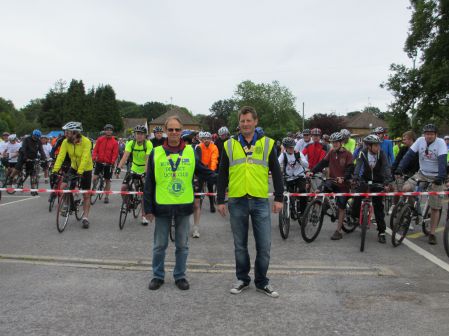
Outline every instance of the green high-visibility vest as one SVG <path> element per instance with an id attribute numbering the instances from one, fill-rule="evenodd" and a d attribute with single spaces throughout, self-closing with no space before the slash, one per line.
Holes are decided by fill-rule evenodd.
<path id="1" fill-rule="evenodd" d="M 156 185 L 155 192 L 155 197 L 157 204 L 164 205 L 186 204 L 193 203 L 194 197 L 193 182 L 195 167 L 195 155 L 192 146 L 187 145 L 182 152 L 178 167 L 174 173 L 173 171 L 163 146 L 159 146 L 153 149 L 154 151 L 154 168 Z M 171 154 L 170 157 L 175 165 L 179 157 L 179 154 Z"/>
<path id="2" fill-rule="evenodd" d="M 228 197 L 233 198 L 241 197 L 248 194 L 254 197 L 263 198 L 268 198 L 268 186 L 269 156 L 274 144 L 274 140 L 267 137 L 263 137 L 257 141 L 252 148 L 252 154 L 247 156 L 241 144 L 236 140 L 232 138 L 225 142 L 224 147 L 229 159 L 229 188 Z"/>

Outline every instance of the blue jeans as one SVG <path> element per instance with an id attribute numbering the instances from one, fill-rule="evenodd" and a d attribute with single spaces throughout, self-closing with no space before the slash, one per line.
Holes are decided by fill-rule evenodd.
<path id="1" fill-rule="evenodd" d="M 243 197 L 241 198 L 229 198 L 229 204 L 230 222 L 234 238 L 234 242 L 236 266 L 236 278 L 246 283 L 250 283 L 251 279 L 249 275 L 251 265 L 248 250 L 248 240 L 249 218 L 251 216 L 254 237 L 256 244 L 255 275 L 255 284 L 257 288 L 264 288 L 269 282 L 267 275 L 270 260 L 271 238 L 271 218 L 269 200 L 262 198 L 249 198 Z"/>
<path id="2" fill-rule="evenodd" d="M 163 280 L 165 276 L 165 271 L 164 266 L 166 250 L 168 245 L 169 233 L 171 222 L 171 217 L 156 217 L 155 222 L 152 265 L 154 278 L 157 278 Z M 175 267 L 173 271 L 173 274 L 175 281 L 186 277 L 186 265 L 189 249 L 188 239 L 190 223 L 190 215 L 188 216 L 175 216 L 175 244 L 176 248 L 175 253 Z"/>

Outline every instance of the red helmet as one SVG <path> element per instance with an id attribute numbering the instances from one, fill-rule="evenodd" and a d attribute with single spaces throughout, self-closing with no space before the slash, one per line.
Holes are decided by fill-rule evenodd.
<path id="1" fill-rule="evenodd" d="M 312 134 L 310 135 L 321 135 L 322 133 L 321 129 L 317 128 L 313 128 L 310 133 Z"/>

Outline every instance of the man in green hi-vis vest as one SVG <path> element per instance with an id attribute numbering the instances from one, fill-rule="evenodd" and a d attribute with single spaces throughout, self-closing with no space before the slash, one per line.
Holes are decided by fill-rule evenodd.
<path id="1" fill-rule="evenodd" d="M 256 243 L 255 276 L 254 282 L 257 290 L 271 297 L 278 297 L 279 295 L 271 286 L 267 277 L 270 258 L 271 240 L 271 218 L 268 194 L 269 190 L 268 179 L 271 170 L 275 193 L 275 197 L 272 209 L 274 213 L 280 212 L 283 205 L 283 184 L 282 175 L 274 145 L 274 140 L 266 137 L 261 129 L 256 129 L 258 118 L 255 109 L 247 106 L 242 108 L 238 114 L 240 132 L 237 137 L 225 141 L 219 169 L 219 178 L 217 188 L 217 195 L 218 211 L 222 216 L 226 216 L 226 208 L 224 204 L 225 191 L 228 186 L 230 221 L 234 239 L 237 283 L 229 291 L 233 294 L 238 294 L 249 287 L 251 279 L 249 275 L 251 265 L 247 247 L 248 239 L 249 218 L 250 216 Z"/>
<path id="2" fill-rule="evenodd" d="M 158 290 L 164 282 L 165 274 L 164 264 L 170 227 L 173 219 L 175 224 L 175 267 L 173 271 L 176 286 L 182 290 L 189 290 L 189 284 L 186 278 L 186 266 L 189 249 L 188 241 L 189 231 L 189 221 L 194 208 L 194 200 L 193 179 L 195 174 L 207 181 L 216 182 L 216 173 L 203 166 L 196 156 L 193 147 L 185 144 L 181 138 L 182 126 L 181 120 L 176 116 L 170 116 L 165 123 L 165 131 L 168 136 L 162 146 L 155 147 L 148 158 L 148 167 L 144 189 L 144 209 L 147 218 L 151 223 L 155 217 L 152 266 L 153 272 L 153 278 L 149 285 L 149 290 Z"/>

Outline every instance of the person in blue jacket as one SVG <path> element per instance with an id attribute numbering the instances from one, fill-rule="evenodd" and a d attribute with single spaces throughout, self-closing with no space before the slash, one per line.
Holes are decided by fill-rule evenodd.
<path id="1" fill-rule="evenodd" d="M 385 129 L 382 127 L 378 127 L 374 129 L 374 134 L 376 134 L 379 138 L 381 142 L 381 147 L 382 151 L 386 154 L 388 162 L 390 166 L 393 164 L 394 160 L 393 146 L 393 142 L 390 140 L 384 138 L 385 134 Z"/>

